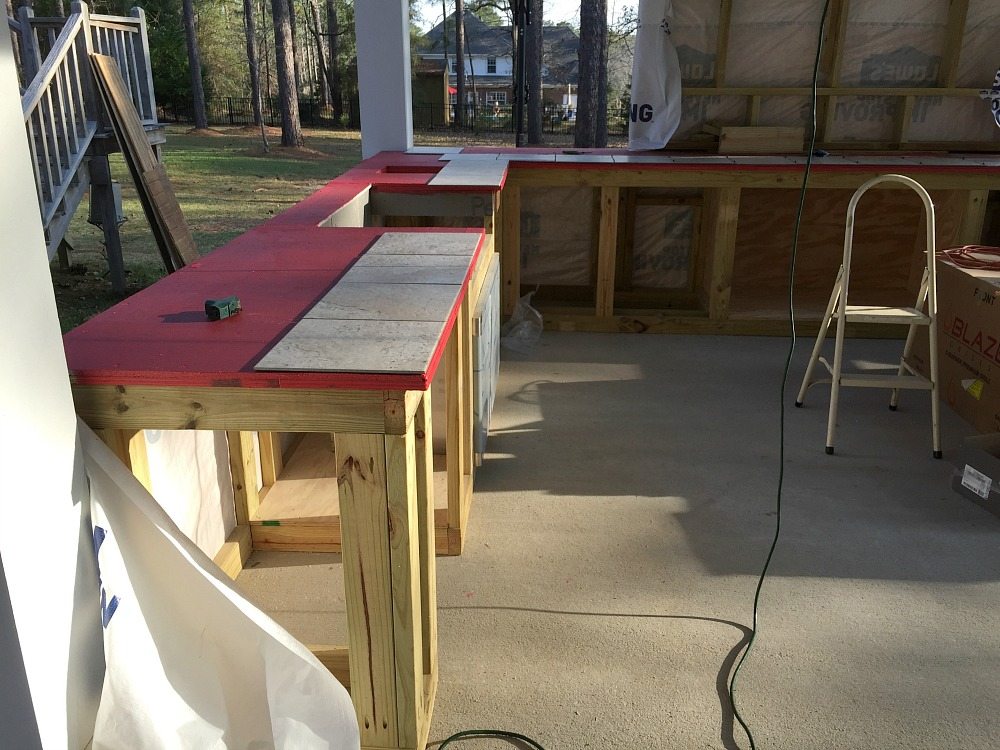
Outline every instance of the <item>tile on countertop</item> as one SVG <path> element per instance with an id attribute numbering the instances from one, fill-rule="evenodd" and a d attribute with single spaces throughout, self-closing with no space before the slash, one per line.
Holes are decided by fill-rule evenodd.
<path id="1" fill-rule="evenodd" d="M 341 280 L 305 314 L 305 319 L 320 319 L 394 321 L 446 321 L 454 306 L 461 289 L 460 284 L 396 283 L 354 283 Z"/>
<path id="2" fill-rule="evenodd" d="M 382 234 L 366 252 L 366 256 L 391 255 L 456 255 L 472 257 L 480 241 L 480 235 L 473 232 L 454 232 L 450 233 L 434 232 L 409 232 L 401 231 Z"/>
<path id="3" fill-rule="evenodd" d="M 353 372 L 362 373 L 422 373 L 426 371 L 444 326 L 441 322 L 397 321 L 343 320 L 307 319 L 300 320 L 253 368 L 259 371 Z"/>
<path id="4" fill-rule="evenodd" d="M 354 265 L 341 279 L 337 284 L 352 283 L 411 284 L 437 284 L 462 285 L 468 273 L 468 262 L 459 264 L 447 265 L 403 264 L 383 265 Z M 459 257 L 457 256 L 419 256 L 423 257 Z M 404 259 L 415 256 L 394 256 Z M 387 258 L 393 256 L 381 256 Z"/>

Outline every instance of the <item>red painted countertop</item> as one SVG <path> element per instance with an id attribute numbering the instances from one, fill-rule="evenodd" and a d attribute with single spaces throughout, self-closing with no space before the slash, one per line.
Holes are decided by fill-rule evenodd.
<path id="1" fill-rule="evenodd" d="M 426 390 L 432 380 L 456 315 L 461 297 L 449 317 L 426 372 L 419 374 L 257 372 L 252 368 L 335 283 L 381 234 L 392 231 L 383 228 L 339 229 L 312 227 L 273 227 L 268 223 L 243 235 L 187 267 L 164 278 L 66 334 L 64 342 L 72 383 L 83 385 L 300 388 Z M 203 301 L 232 295 L 239 297 L 243 309 L 239 314 L 220 321 L 207 321 Z M 479 229 L 436 229 L 424 231 L 482 234 Z"/>

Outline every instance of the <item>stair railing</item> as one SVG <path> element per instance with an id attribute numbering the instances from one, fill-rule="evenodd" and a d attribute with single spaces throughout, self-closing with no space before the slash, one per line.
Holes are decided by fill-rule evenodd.
<path id="1" fill-rule="evenodd" d="M 74 11 L 65 21 L 48 54 L 22 96 L 22 108 L 31 151 L 35 182 L 44 226 L 48 226 L 59 209 L 65 195 L 76 177 L 97 127 L 97 109 L 93 80 L 89 65 L 90 44 L 86 29 L 86 6 L 81 10 L 74 5 Z"/>
<path id="2" fill-rule="evenodd" d="M 133 8 L 129 17 L 90 15 L 85 2 L 73 2 L 68 18 L 36 18 L 28 7 L 19 8 L 19 19 L 7 26 L 18 31 L 23 73 L 28 84 L 22 96 L 22 110 L 31 151 L 35 182 L 43 223 L 49 236 L 49 258 L 53 256 L 71 217 L 89 182 L 87 170 L 83 168 L 90 144 L 97 132 L 108 127 L 90 66 L 89 55 L 92 51 L 108 55 L 116 60 L 143 124 L 153 126 L 157 124 L 145 15 L 141 9 Z"/>

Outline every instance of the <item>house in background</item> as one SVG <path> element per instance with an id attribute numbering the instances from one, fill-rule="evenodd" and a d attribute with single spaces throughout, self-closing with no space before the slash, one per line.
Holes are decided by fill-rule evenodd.
<path id="1" fill-rule="evenodd" d="M 472 13 L 465 13 L 465 38 L 466 104 L 490 108 L 497 106 L 505 107 L 513 103 L 513 58 L 511 26 L 488 26 Z M 543 100 L 546 106 L 564 110 L 575 109 L 578 63 L 579 37 L 569 25 L 543 26 L 543 63 L 542 78 Z M 423 46 L 415 52 L 421 63 L 437 62 L 446 64 L 449 71 L 449 92 L 451 105 L 457 103 L 454 18 L 453 14 L 423 35 Z M 434 101 L 421 101 L 421 92 L 414 88 L 413 94 L 414 112 L 419 111 L 421 107 L 434 106 Z"/>

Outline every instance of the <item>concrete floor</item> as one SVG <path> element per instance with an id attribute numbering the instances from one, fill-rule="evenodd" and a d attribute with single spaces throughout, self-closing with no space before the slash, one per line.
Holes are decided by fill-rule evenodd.
<path id="1" fill-rule="evenodd" d="M 468 546 L 461 558 L 439 558 L 440 684 L 431 735 L 435 741 L 463 728 L 500 727 L 526 733 L 548 749 L 747 748 L 748 740 L 733 720 L 724 688 L 738 650 L 749 632 L 754 586 L 773 534 L 778 463 L 778 392 L 787 339 L 546 333 L 532 356 L 505 354 L 488 458 L 477 476 Z M 1000 731 L 995 685 L 1000 666 L 1000 520 L 951 492 L 949 456 L 970 428 L 944 408 L 944 462 L 931 459 L 928 398 L 908 392 L 898 413 L 888 412 L 884 392 L 850 389 L 842 396 L 838 456 L 823 453 L 828 393 L 817 385 L 801 411 L 789 407 L 782 535 L 762 594 L 758 641 L 742 672 L 737 699 L 760 748 L 995 748 Z M 343 643 L 344 608 L 338 556 L 258 552 L 238 583 L 247 595 L 304 642 Z M 898 356 L 896 342 L 851 341 L 845 354 L 864 366 Z M 791 407 L 811 341 L 799 341 L 785 402 Z M 492 742 L 467 743 L 476 750 L 511 746 Z"/>

